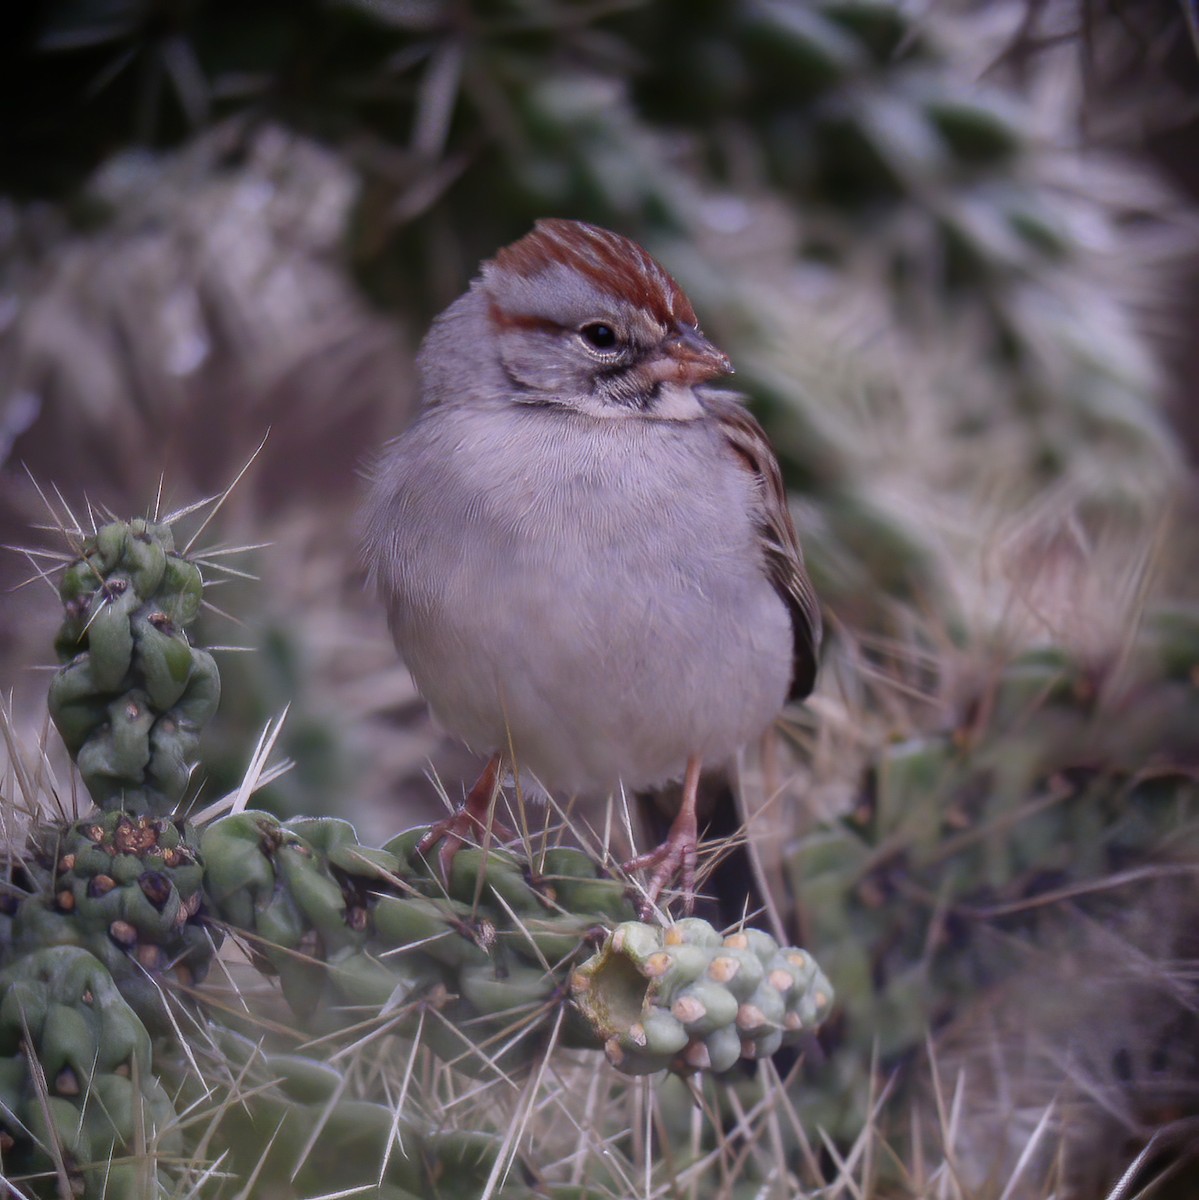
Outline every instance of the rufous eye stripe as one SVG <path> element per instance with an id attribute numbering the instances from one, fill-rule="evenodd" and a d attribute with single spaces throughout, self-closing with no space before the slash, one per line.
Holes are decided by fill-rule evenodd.
<path id="1" fill-rule="evenodd" d="M 545 317 L 527 314 L 515 314 L 506 312 L 498 304 L 492 303 L 488 307 L 489 318 L 496 329 L 514 329 L 539 330 L 553 332 L 563 328 L 561 323 Z"/>

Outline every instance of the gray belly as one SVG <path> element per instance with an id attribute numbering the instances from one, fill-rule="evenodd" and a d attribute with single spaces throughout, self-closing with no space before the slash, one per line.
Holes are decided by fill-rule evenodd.
<path id="1" fill-rule="evenodd" d="M 790 616 L 763 571 L 749 512 L 749 478 L 700 422 L 671 426 L 638 421 L 603 422 L 596 436 L 583 436 L 574 418 L 530 421 L 531 453 L 513 454 L 509 438 L 489 447 L 485 427 L 434 429 L 419 471 L 405 475 L 402 499 L 393 512 L 396 578 L 391 607 L 396 643 L 439 722 L 482 753 L 513 747 L 518 766 L 557 793 L 603 794 L 621 784 L 633 790 L 680 777 L 689 755 L 721 763 L 767 727 L 782 706 L 789 682 L 791 646 Z M 658 454 L 661 437 L 676 441 L 669 455 Z"/>

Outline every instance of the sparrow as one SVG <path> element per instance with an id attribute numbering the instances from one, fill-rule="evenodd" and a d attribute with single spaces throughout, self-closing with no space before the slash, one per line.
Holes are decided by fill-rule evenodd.
<path id="1" fill-rule="evenodd" d="M 724 765 L 772 724 L 785 704 L 808 696 L 815 682 L 822 621 L 788 506 L 777 460 L 761 427 L 738 396 L 710 385 L 733 371 L 729 358 L 706 337 L 682 288 L 641 246 L 619 234 L 576 220 L 546 219 L 483 265 L 467 291 L 434 320 L 418 355 L 422 402 L 412 424 L 388 446 L 372 471 L 362 518 L 364 562 L 386 608 L 397 648 L 439 724 L 489 759 L 458 811 L 429 830 L 421 849 L 440 843 L 444 867 L 465 839 L 508 834 L 491 812 L 499 786 L 510 772 L 564 798 L 601 799 L 622 788 L 635 793 L 682 781 L 677 812 L 662 845 L 625 863 L 627 872 L 648 871 L 642 909 L 648 910 L 677 878 L 687 912 L 693 907 L 698 833 L 696 802 L 701 772 Z"/>

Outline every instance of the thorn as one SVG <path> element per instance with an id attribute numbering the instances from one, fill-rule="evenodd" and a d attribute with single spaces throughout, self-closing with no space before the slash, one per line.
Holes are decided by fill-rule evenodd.
<path id="1" fill-rule="evenodd" d="M 186 544 L 181 553 L 186 556 L 190 552 L 196 541 L 215 517 L 225 502 L 260 454 L 265 445 L 270 433 L 269 427 L 257 447 L 233 480 L 221 495 L 208 515 Z"/>
<path id="2" fill-rule="evenodd" d="M 250 628 L 246 623 L 233 615 L 221 609 L 207 600 L 202 600 L 202 607 L 244 629 Z"/>

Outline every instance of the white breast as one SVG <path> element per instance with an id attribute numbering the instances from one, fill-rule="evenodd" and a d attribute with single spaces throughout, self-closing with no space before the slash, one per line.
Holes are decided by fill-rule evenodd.
<path id="1" fill-rule="evenodd" d="M 708 421 L 594 421 L 551 409 L 433 409 L 398 443 L 389 462 L 389 493 L 376 495 L 371 523 L 388 567 L 381 573 L 398 647 L 439 722 L 482 753 L 514 746 L 519 766 L 558 793 L 605 794 L 620 783 L 635 790 L 680 777 L 688 756 L 699 753 L 710 765 L 722 762 L 771 723 L 785 700 L 792 665 L 789 613 L 766 577 L 749 513 L 751 478 L 721 444 L 719 431 Z"/>

